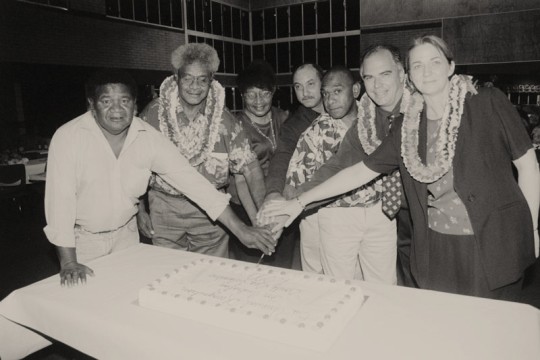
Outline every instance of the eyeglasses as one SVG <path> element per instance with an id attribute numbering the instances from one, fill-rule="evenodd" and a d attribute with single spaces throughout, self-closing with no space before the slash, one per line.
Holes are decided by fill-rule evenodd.
<path id="1" fill-rule="evenodd" d="M 260 92 L 254 91 L 248 91 L 243 94 L 243 97 L 248 100 L 252 101 L 257 99 L 257 97 L 259 97 L 265 100 L 269 100 L 273 96 L 273 92 L 271 91 L 258 91 Z"/>
<path id="2" fill-rule="evenodd" d="M 187 74 L 185 75 L 181 75 L 180 78 L 180 83 L 185 86 L 190 86 L 194 84 L 195 81 L 197 85 L 201 87 L 208 87 L 211 81 L 211 77 L 205 76 L 201 76 L 195 77 L 191 75 Z"/>

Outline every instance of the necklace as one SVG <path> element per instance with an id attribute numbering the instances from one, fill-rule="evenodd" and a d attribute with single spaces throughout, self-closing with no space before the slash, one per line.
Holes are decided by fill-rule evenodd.
<path id="1" fill-rule="evenodd" d="M 381 143 L 383 141 L 377 137 L 375 122 L 376 114 L 376 105 L 365 92 L 364 94 L 357 103 L 358 107 L 358 123 L 357 125 L 358 135 L 362 146 L 367 155 L 371 154 Z M 400 109 L 403 110 L 407 105 L 411 96 L 409 88 L 405 85 L 404 86 Z"/>
<path id="2" fill-rule="evenodd" d="M 465 97 L 467 93 L 476 94 L 476 90 L 473 85 L 470 76 L 458 75 L 454 75 L 451 80 L 447 103 L 442 118 L 440 121 L 439 128 L 436 132 L 437 140 L 435 143 L 435 155 L 433 164 L 424 165 L 418 152 L 419 138 L 420 115 L 424 107 L 424 101 L 421 93 L 416 93 L 411 96 L 410 101 L 405 112 L 402 129 L 402 139 L 401 152 L 404 164 L 413 178 L 423 183 L 431 183 L 439 179 L 446 174 L 451 167 L 455 152 L 455 148 L 460 124 L 463 113 Z"/>
<path id="3" fill-rule="evenodd" d="M 162 84 L 160 88 L 159 116 L 161 132 L 171 140 L 179 149 L 182 155 L 187 158 L 192 166 L 197 166 L 204 162 L 213 150 L 215 145 L 219 140 L 219 128 L 222 120 L 222 116 L 224 105 L 225 92 L 222 86 L 215 80 L 211 83 L 204 110 L 204 115 L 199 115 L 187 124 L 179 125 L 178 114 L 182 112 L 183 108 L 179 100 L 179 96 L 177 82 L 175 76 L 169 76 Z"/>
<path id="4" fill-rule="evenodd" d="M 249 120 L 250 125 L 264 138 L 270 143 L 272 150 L 272 154 L 277 148 L 277 146 L 275 134 L 271 116 L 268 125 L 269 123 L 270 129 L 270 137 L 264 134 L 264 133 L 256 123 L 246 114 L 246 115 Z"/>

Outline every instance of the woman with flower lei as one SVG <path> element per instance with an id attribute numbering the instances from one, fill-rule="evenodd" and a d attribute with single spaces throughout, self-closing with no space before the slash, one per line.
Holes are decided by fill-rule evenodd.
<path id="1" fill-rule="evenodd" d="M 454 75 L 455 63 L 446 43 L 438 37 L 429 35 L 415 39 L 408 55 L 409 77 L 417 91 L 408 98 L 402 123 L 396 123 L 391 133 L 368 159 L 344 170 L 317 187 L 300 195 L 295 201 L 275 203 L 266 215 L 289 214 L 292 220 L 306 204 L 340 194 L 362 185 L 382 173 L 388 173 L 399 167 L 412 216 L 414 232 L 411 265 L 414 277 L 421 288 L 490 298 L 519 300 L 524 270 L 538 257 L 538 210 L 540 202 L 540 176 L 534 150 L 518 115 L 504 94 L 493 88 L 475 89 L 469 76 Z M 512 165 L 517 169 L 519 181 L 514 180 Z"/>

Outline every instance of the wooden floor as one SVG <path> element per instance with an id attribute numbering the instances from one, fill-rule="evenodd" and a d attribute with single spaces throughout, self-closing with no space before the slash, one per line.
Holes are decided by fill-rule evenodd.
<path id="1" fill-rule="evenodd" d="M 0 200 L 0 300 L 14 290 L 55 274 L 59 271 L 57 259 L 53 246 L 46 240 L 43 230 L 45 223 L 43 208 L 43 187 L 38 185 L 33 187 L 26 199 L 22 200 L 21 213 L 18 209 L 18 204 L 4 200 Z M 540 309 L 540 261 L 537 260 L 527 273 L 524 283 L 522 302 L 532 305 Z M 27 359 L 63 360 L 68 359 L 89 359 L 89 357 L 74 350 L 62 344 L 54 344 L 28 357 Z M 295 260 L 294 267 L 299 268 L 298 260 Z"/>

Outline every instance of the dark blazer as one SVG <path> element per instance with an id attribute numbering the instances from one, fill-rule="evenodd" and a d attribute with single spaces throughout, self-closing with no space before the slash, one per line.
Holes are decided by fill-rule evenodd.
<path id="1" fill-rule="evenodd" d="M 494 88 L 478 89 L 478 94 L 473 96 L 468 93 L 464 106 L 464 111 L 460 125 L 453 164 L 454 174 L 454 189 L 465 205 L 471 221 L 482 263 L 491 290 L 514 282 L 522 276 L 525 269 L 535 261 L 532 219 L 528 205 L 512 173 L 512 160 L 518 159 L 533 146 L 517 113 L 503 93 Z M 401 128 L 403 122 L 401 118 L 395 125 L 391 134 L 365 162 L 368 167 L 377 172 L 387 173 L 399 166 L 406 195 L 408 199 L 413 223 L 413 238 L 411 258 L 411 265 L 413 273 L 420 286 L 425 288 L 425 275 L 428 270 L 428 241 L 427 184 L 418 182 L 410 176 L 401 158 Z M 426 148 L 427 119 L 423 115 L 420 123 L 419 144 L 419 154 L 425 162 Z"/>

